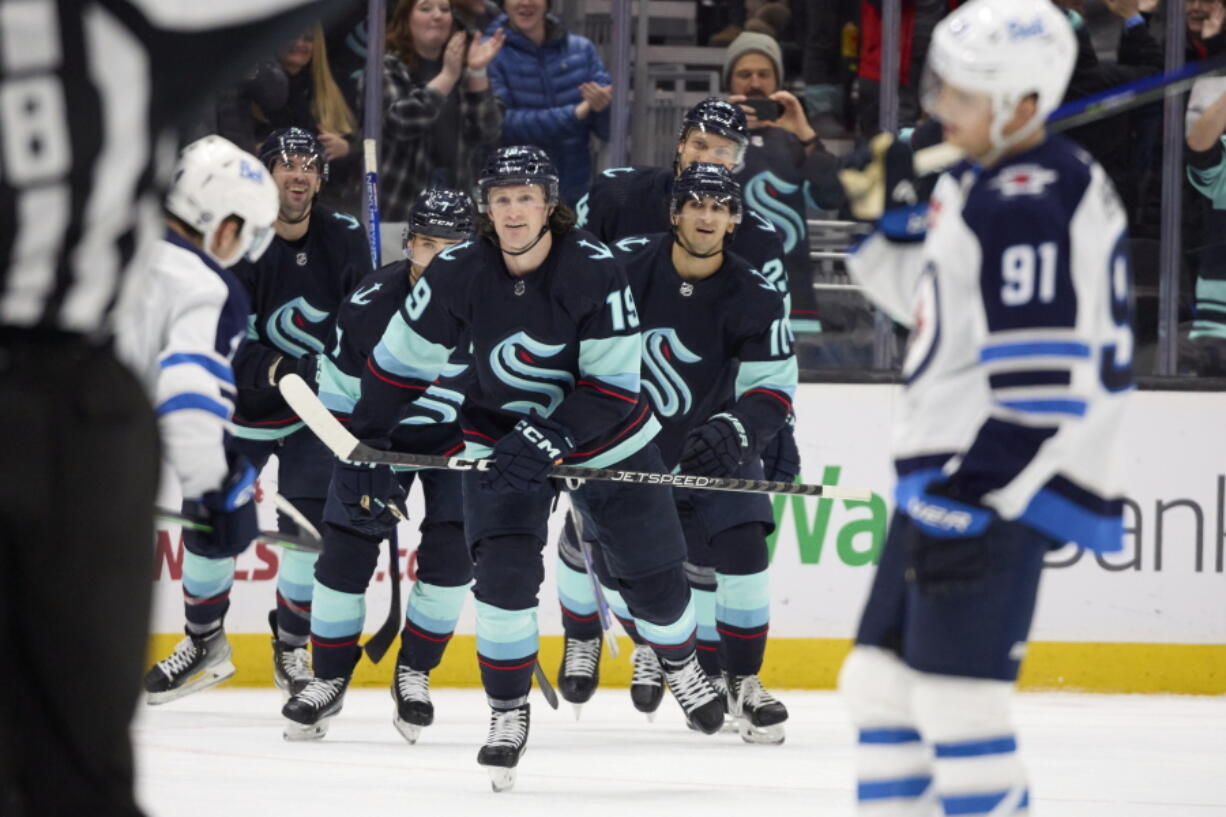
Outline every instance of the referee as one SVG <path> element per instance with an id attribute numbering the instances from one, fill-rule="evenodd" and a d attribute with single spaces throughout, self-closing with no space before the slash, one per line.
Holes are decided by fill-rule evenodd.
<path id="1" fill-rule="evenodd" d="M 195 101 L 277 46 L 276 36 L 301 30 L 333 0 L 0 0 L 0 426 L 6 437 L 0 447 L 0 813 L 6 817 L 132 817 L 141 813 L 134 801 L 129 723 L 139 688 L 147 636 L 154 501 L 160 463 L 154 417 L 137 379 L 118 363 L 111 350 L 111 329 L 123 319 L 124 293 L 140 285 L 142 252 L 160 232 L 157 172 L 174 159 L 173 124 L 188 114 Z"/>

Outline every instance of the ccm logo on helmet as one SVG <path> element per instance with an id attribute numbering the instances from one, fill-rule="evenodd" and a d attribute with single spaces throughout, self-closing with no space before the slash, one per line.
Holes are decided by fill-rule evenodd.
<path id="1" fill-rule="evenodd" d="M 1015 21 L 1009 21 L 1007 28 L 1008 34 L 1010 39 L 1015 41 L 1044 35 L 1046 32 L 1041 19 L 1035 18 L 1032 22 L 1026 23 Z"/>

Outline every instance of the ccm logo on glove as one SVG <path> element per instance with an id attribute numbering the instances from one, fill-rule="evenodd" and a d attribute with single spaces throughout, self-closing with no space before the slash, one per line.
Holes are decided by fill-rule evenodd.
<path id="1" fill-rule="evenodd" d="M 564 453 L 557 447 L 534 426 L 525 420 L 520 420 L 514 429 L 532 444 L 544 452 L 554 460 L 560 459 Z"/>

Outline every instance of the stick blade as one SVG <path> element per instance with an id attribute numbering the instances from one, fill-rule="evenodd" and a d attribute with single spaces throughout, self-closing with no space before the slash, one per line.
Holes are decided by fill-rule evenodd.
<path id="1" fill-rule="evenodd" d="M 296 374 L 289 374 L 279 382 L 279 390 L 287 403 L 310 429 L 338 458 L 347 459 L 359 442 L 331 413 L 323 404 L 304 380 Z"/>

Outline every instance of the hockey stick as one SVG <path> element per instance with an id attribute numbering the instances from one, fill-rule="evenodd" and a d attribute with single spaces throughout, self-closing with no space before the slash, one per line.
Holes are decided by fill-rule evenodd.
<path id="1" fill-rule="evenodd" d="M 555 710 L 559 710 L 559 702 L 556 693 L 540 665 L 539 660 L 534 662 L 533 667 L 533 675 L 542 693 L 550 707 Z"/>
<path id="2" fill-rule="evenodd" d="M 422 455 L 376 449 L 360 442 L 327 409 L 302 378 L 291 374 L 281 379 L 279 387 L 283 396 L 299 417 L 339 459 L 351 462 L 362 462 L 466 471 L 486 471 L 492 466 L 492 460 Z M 548 475 L 554 479 L 589 480 L 682 487 L 692 489 L 753 493 L 796 494 L 839 499 L 866 501 L 872 497 L 870 492 L 834 486 L 647 472 L 628 471 L 577 466 L 553 466 Z"/>
<path id="3" fill-rule="evenodd" d="M 575 507 L 572 500 L 570 514 L 575 527 L 580 551 L 595 598 L 602 631 L 611 657 L 618 659 L 620 652 L 615 633 L 612 628 L 612 616 L 600 582 L 596 574 L 590 545 L 583 535 L 584 528 L 581 515 Z"/>
<path id="4" fill-rule="evenodd" d="M 254 541 L 258 541 L 290 550 L 308 553 L 320 553 L 323 549 L 322 539 L 317 529 L 287 500 L 276 492 L 267 491 L 276 507 L 296 524 L 300 530 L 300 534 L 289 534 L 278 531 L 260 531 Z M 163 508 L 156 508 L 156 515 L 159 520 L 203 533 L 213 533 L 213 527 L 189 518 L 177 512 Z"/>
<path id="5" fill-rule="evenodd" d="M 1191 87 L 1198 78 L 1226 71 L 1226 58 L 1190 62 L 1173 71 L 1152 75 L 1063 104 L 1048 115 L 1046 126 L 1049 133 L 1057 133 L 1140 107 L 1167 95 L 1181 93 Z M 926 175 L 940 171 L 954 164 L 963 157 L 962 151 L 946 142 L 915 152 L 914 164 L 917 175 Z"/>
<path id="6" fill-rule="evenodd" d="M 400 631 L 403 614 L 401 607 L 401 585 L 398 536 L 398 525 L 391 530 L 387 540 L 389 556 L 389 578 L 392 582 L 391 600 L 388 617 L 380 628 L 366 643 L 363 649 L 372 663 L 379 663 L 386 653 L 396 635 Z"/>
<path id="7" fill-rule="evenodd" d="M 381 264 L 380 212 L 378 201 L 378 176 L 376 156 L 376 139 L 366 137 L 363 141 L 365 171 L 364 179 L 367 213 L 367 234 L 373 269 L 378 270 Z"/>

